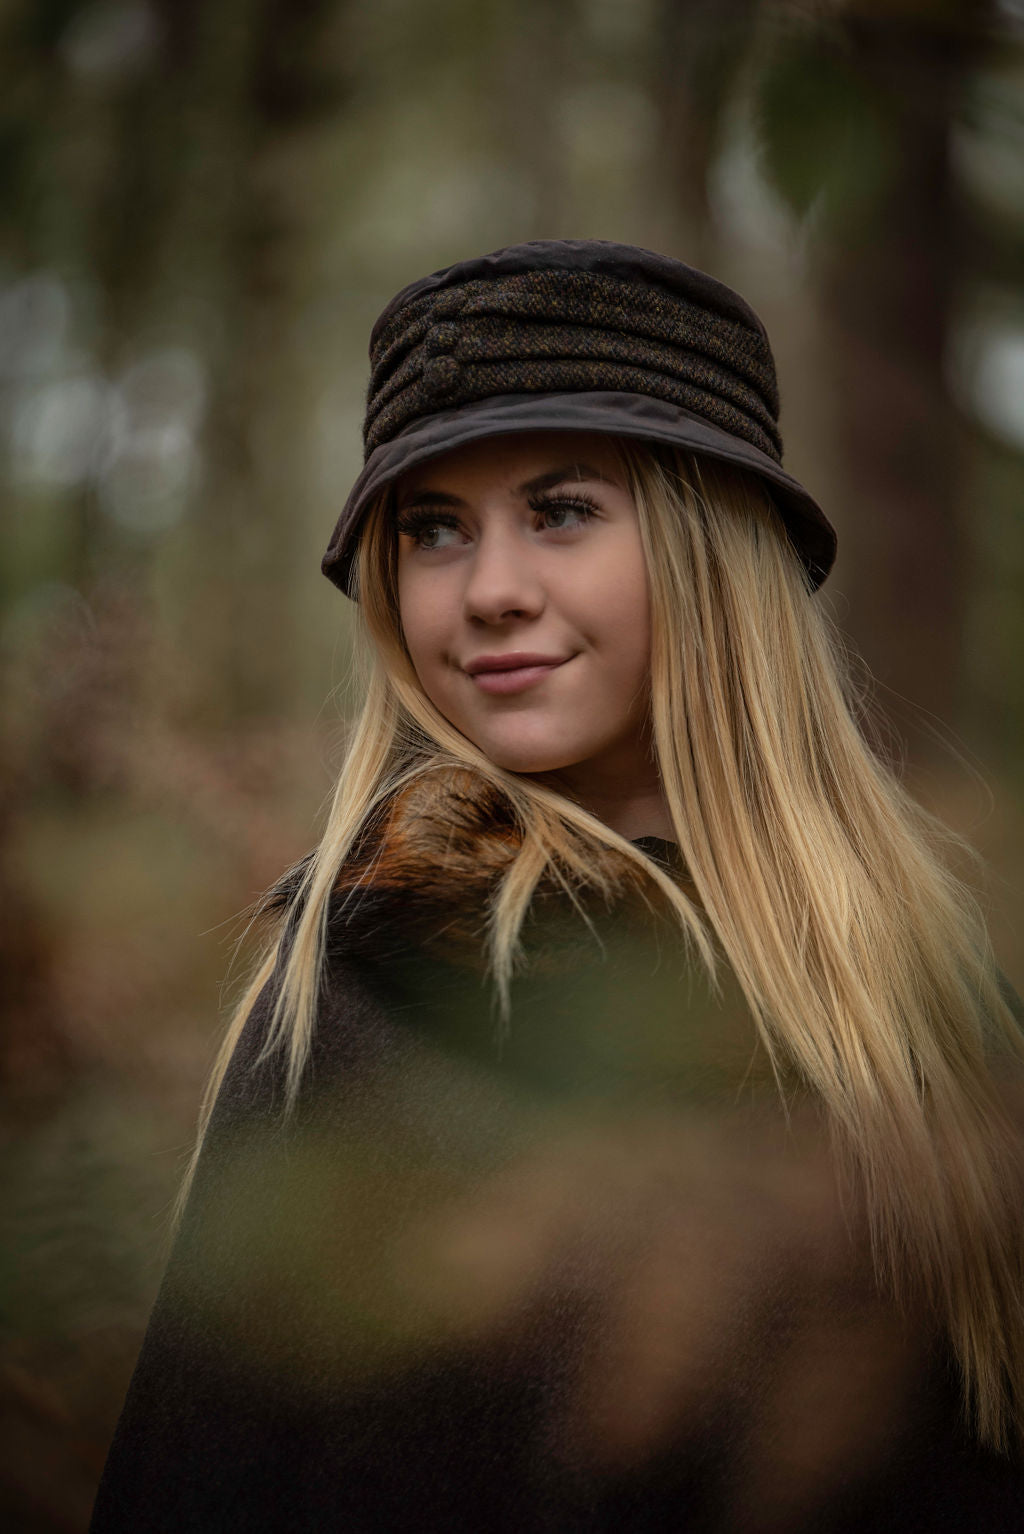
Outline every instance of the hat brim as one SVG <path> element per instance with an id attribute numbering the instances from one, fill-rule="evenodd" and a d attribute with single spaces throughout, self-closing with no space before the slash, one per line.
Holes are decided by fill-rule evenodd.
<path id="1" fill-rule="evenodd" d="M 323 573 L 348 596 L 355 598 L 354 559 L 363 518 L 377 495 L 406 472 L 456 448 L 489 437 L 531 431 L 591 432 L 677 446 L 755 472 L 768 482 L 791 541 L 807 569 L 814 588 L 820 586 L 835 560 L 836 534 L 823 512 L 803 486 L 760 449 L 678 406 L 646 395 L 610 392 L 499 395 L 420 418 L 370 454 L 342 510 L 322 562 Z"/>

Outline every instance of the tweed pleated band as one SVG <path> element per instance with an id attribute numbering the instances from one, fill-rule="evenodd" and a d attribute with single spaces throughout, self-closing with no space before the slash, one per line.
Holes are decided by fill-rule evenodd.
<path id="1" fill-rule="evenodd" d="M 507 432 L 542 429 L 595 431 L 674 444 L 752 469 L 770 482 L 791 539 L 817 586 L 835 558 L 835 532 L 809 494 L 782 469 L 778 390 L 770 343 L 758 317 L 739 295 L 714 278 L 667 256 L 601 241 L 536 241 L 458 264 L 404 288 L 380 315 L 370 339 L 371 371 L 364 428 L 365 466 L 340 517 L 323 563 L 324 573 L 353 596 L 352 565 L 361 521 L 372 499 L 403 472 L 462 443 Z"/>
<path id="2" fill-rule="evenodd" d="M 780 461 L 782 447 L 777 425 L 778 394 L 772 357 L 763 332 L 651 285 L 595 273 L 555 270 L 473 281 L 425 296 L 402 307 L 375 337 L 364 440 L 368 452 L 419 416 L 494 395 L 609 390 L 652 395 L 701 414 Z"/>

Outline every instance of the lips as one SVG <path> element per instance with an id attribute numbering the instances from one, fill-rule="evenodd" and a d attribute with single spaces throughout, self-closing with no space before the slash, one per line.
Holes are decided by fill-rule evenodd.
<path id="1" fill-rule="evenodd" d="M 480 690 L 492 694 L 508 694 L 521 691 L 544 679 L 554 670 L 563 665 L 568 657 L 557 657 L 529 652 L 509 652 L 505 654 L 478 657 L 466 664 L 463 668 Z"/>

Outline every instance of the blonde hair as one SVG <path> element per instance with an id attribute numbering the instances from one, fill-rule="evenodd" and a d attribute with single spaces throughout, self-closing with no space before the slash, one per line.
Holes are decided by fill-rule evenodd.
<path id="1" fill-rule="evenodd" d="M 839 1161 L 864 1192 L 878 1279 L 897 1299 L 923 1293 L 946 1331 L 962 1372 L 965 1407 L 977 1437 L 1001 1449 L 1024 1424 L 1024 1364 L 1016 1143 L 991 1067 L 995 1052 L 1018 1062 L 1024 1050 L 992 965 L 981 911 L 944 862 L 951 836 L 914 802 L 868 746 L 854 716 L 841 649 L 759 478 L 705 459 L 623 442 L 619 446 L 637 511 L 650 580 L 652 729 L 664 794 L 696 900 L 632 844 L 552 788 L 497 767 L 439 714 L 421 690 L 402 641 L 395 576 L 395 539 L 387 496 L 371 511 L 357 560 L 362 619 L 371 644 L 369 685 L 320 844 L 303 870 L 287 956 L 279 953 L 279 930 L 236 1014 L 207 1093 L 204 1124 L 244 1021 L 280 958 L 279 982 L 265 1049 L 285 1052 L 290 1097 L 298 1091 L 315 1023 L 329 901 L 360 831 L 396 792 L 425 772 L 467 769 L 506 796 L 522 839 L 494 898 L 488 925 L 489 964 L 499 993 L 507 999 L 522 924 L 540 878 L 553 878 L 573 897 L 590 884 L 611 895 L 614 866 L 652 881 L 712 975 L 719 952 L 733 969 L 776 1073 L 796 1071 L 823 1108 Z M 595 846 L 619 856 L 594 859 Z"/>

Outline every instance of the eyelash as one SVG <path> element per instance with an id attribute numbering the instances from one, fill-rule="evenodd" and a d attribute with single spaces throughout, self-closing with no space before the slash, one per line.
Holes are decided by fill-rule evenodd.
<path id="1" fill-rule="evenodd" d="M 397 530 L 415 540 L 428 530 L 435 528 L 458 529 L 458 521 L 453 515 L 430 510 L 411 508 L 398 516 L 395 523 Z M 577 492 L 572 495 L 543 495 L 535 497 L 528 502 L 533 511 L 542 512 L 555 508 L 564 508 L 583 513 L 582 522 L 586 523 L 599 509 L 596 502 L 584 492 Z"/>
<path id="2" fill-rule="evenodd" d="M 529 502 L 532 510 L 541 511 L 556 507 L 562 507 L 583 512 L 583 522 L 588 521 L 599 509 L 596 501 L 584 492 L 578 491 L 571 495 L 540 495 Z"/>

